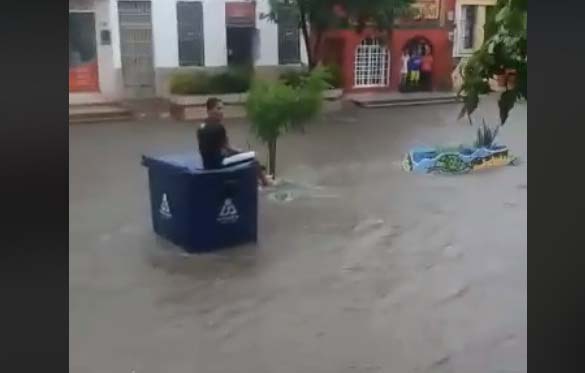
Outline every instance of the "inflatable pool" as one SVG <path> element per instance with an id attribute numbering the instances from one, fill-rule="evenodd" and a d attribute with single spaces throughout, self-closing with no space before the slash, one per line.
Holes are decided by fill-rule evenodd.
<path id="1" fill-rule="evenodd" d="M 434 172 L 452 174 L 461 174 L 482 169 L 503 166 L 514 163 L 517 158 L 510 155 L 507 146 L 501 145 L 493 145 L 490 147 L 471 147 L 461 146 L 457 148 L 415 148 L 405 154 L 403 161 L 403 169 L 409 172 L 424 173 L 432 173 Z"/>

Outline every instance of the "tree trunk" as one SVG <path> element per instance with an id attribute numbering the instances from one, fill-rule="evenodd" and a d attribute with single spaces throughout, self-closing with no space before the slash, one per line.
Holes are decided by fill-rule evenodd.
<path id="1" fill-rule="evenodd" d="M 269 163 L 268 167 L 269 169 L 269 173 L 274 179 L 276 176 L 276 143 L 277 143 L 276 139 L 269 141 L 268 145 Z"/>
<path id="2" fill-rule="evenodd" d="M 323 36 L 323 32 L 319 30 L 315 30 L 315 41 L 313 45 L 313 53 L 312 51 L 313 59 L 313 68 L 316 67 L 320 60 L 317 56 L 320 50 L 320 49 L 322 42 Z"/>
<path id="3" fill-rule="evenodd" d="M 304 7 L 300 1 L 298 4 L 299 8 L 300 20 L 300 27 L 303 35 L 305 47 L 307 54 L 308 62 L 309 66 L 309 70 L 313 70 L 316 65 L 310 39 L 310 33 L 308 28 L 308 24 L 306 14 Z"/>

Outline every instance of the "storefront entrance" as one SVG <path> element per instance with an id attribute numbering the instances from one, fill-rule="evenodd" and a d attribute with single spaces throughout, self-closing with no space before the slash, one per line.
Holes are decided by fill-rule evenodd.
<path id="1" fill-rule="evenodd" d="M 401 74 L 400 91 L 404 92 L 431 91 L 433 86 L 432 75 L 434 62 L 433 51 L 430 41 L 423 37 L 416 37 L 409 40 L 402 49 L 401 62 L 402 63 Z"/>
<path id="2" fill-rule="evenodd" d="M 228 66 L 251 66 L 254 62 L 257 34 L 258 34 L 255 23 L 256 15 L 255 3 L 241 2 L 226 2 L 225 6 L 226 12 L 226 28 L 227 50 L 227 58 Z"/>
<path id="3" fill-rule="evenodd" d="M 95 92 L 99 91 L 98 75 L 98 68 L 96 42 L 95 17 L 94 12 L 69 12 L 69 92 Z"/>

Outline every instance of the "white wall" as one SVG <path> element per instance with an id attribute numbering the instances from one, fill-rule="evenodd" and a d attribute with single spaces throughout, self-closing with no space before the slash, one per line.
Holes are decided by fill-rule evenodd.
<path id="1" fill-rule="evenodd" d="M 256 23 L 259 30 L 260 38 L 260 50 L 259 59 L 255 61 L 257 66 L 273 66 L 279 64 L 278 57 L 278 25 L 268 19 L 260 20 L 260 15 L 270 11 L 270 6 L 268 0 L 258 0 L 256 6 L 256 14 L 257 16 Z M 300 58 L 302 63 L 307 64 L 308 60 L 302 32 L 299 29 L 300 45 Z"/>
<path id="2" fill-rule="evenodd" d="M 305 39 L 301 31 L 299 29 L 300 37 L 300 58 L 302 63 L 306 65 L 308 64 L 308 57 L 305 44 Z"/>
<path id="3" fill-rule="evenodd" d="M 177 10 L 176 4 L 178 0 L 152 0 L 153 45 L 154 53 L 154 62 L 156 68 L 173 68 L 179 66 L 178 47 Z M 187 1 L 199 1 L 203 3 L 203 30 L 205 39 L 204 46 L 205 66 L 223 66 L 227 65 L 226 44 L 225 15 L 225 0 L 184 0 Z"/>
<path id="4" fill-rule="evenodd" d="M 178 45 L 176 4 L 177 0 L 152 0 L 153 43 L 155 64 L 156 68 L 167 68 L 178 67 Z M 205 67 L 227 66 L 227 48 L 225 18 L 225 4 L 228 0 L 184 0 L 188 1 L 201 1 L 203 5 L 203 16 Z M 258 58 L 255 62 L 257 66 L 271 66 L 278 65 L 278 29 L 276 24 L 267 19 L 261 20 L 260 15 L 269 11 L 269 5 L 267 0 L 258 0 L 256 4 L 256 24 L 259 31 L 259 38 L 260 46 Z M 307 58 L 301 34 L 301 60 L 306 64 Z M 246 2 L 250 0 L 230 0 Z M 114 4 L 115 0 L 111 0 Z"/>
<path id="5" fill-rule="evenodd" d="M 204 44 L 205 66 L 211 67 L 227 65 L 227 46 L 225 20 L 225 0 L 203 0 Z"/>
<path id="6" fill-rule="evenodd" d="M 260 14 L 267 13 L 271 10 L 267 0 L 259 0 L 256 5 L 256 26 L 259 31 L 259 45 L 260 47 L 258 59 L 254 62 L 258 66 L 265 66 L 278 65 L 278 25 L 268 19 L 260 19 Z"/>
<path id="7" fill-rule="evenodd" d="M 109 0 L 109 26 L 111 34 L 112 49 L 113 57 L 113 65 L 115 69 L 121 69 L 121 58 L 120 41 L 119 22 L 118 5 L 116 0 Z"/>
<path id="8" fill-rule="evenodd" d="M 100 87 L 105 96 L 115 99 L 123 95 L 121 70 L 122 66 L 120 44 L 118 0 L 77 0 L 81 3 L 90 4 L 94 3 L 96 11 L 96 32 L 98 39 L 98 50 L 100 82 Z M 177 0 L 151 0 L 153 37 L 153 52 L 155 68 L 175 68 L 179 66 L 178 55 L 178 38 L 176 6 Z M 203 16 L 205 67 L 219 67 L 227 65 L 227 49 L 225 19 L 225 3 L 229 0 L 184 0 L 188 1 L 201 1 L 203 5 Z M 269 11 L 268 0 L 257 0 L 256 5 L 256 25 L 259 31 L 259 40 L 260 44 L 259 53 L 255 62 L 256 66 L 278 66 L 278 28 L 276 24 L 267 19 L 260 19 L 260 15 Z M 111 39 L 111 46 L 99 46 L 99 34 L 102 29 L 110 29 Z M 307 57 L 301 33 L 300 47 L 301 61 L 306 64 Z M 250 0 L 230 0 L 246 2 Z"/>
<path id="9" fill-rule="evenodd" d="M 178 37 L 176 7 L 176 0 L 152 0 L 151 9 L 154 64 L 156 68 L 174 67 L 178 66 Z"/>
<path id="10" fill-rule="evenodd" d="M 98 74 L 100 90 L 105 97 L 112 98 L 116 98 L 117 94 L 116 89 L 116 84 L 114 70 L 114 62 L 113 57 L 114 49 L 112 45 L 101 45 L 101 39 L 100 35 L 102 30 L 110 30 L 111 26 L 110 21 L 109 2 L 108 0 L 95 0 L 94 5 L 96 21 L 96 40 L 98 63 Z"/>

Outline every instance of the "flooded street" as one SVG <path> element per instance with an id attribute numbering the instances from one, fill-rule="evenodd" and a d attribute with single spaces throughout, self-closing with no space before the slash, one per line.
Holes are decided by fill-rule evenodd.
<path id="1" fill-rule="evenodd" d="M 326 115 L 303 134 L 287 134 L 279 141 L 277 171 L 289 189 L 283 199 L 261 191 L 259 213 L 259 243 L 204 255 L 188 255 L 152 233 L 146 169 L 140 165 L 140 155 L 179 152 L 196 148 L 195 125 L 167 120 L 70 126 L 70 196 L 69 219 L 70 371 L 77 373 L 334 373 L 369 372 L 392 373 L 442 372 L 471 373 L 526 373 L 527 276 L 527 118 L 525 103 L 513 109 L 508 123 L 500 131 L 499 140 L 521 159 L 520 164 L 461 176 L 410 175 L 401 169 L 401 157 L 411 146 L 473 143 L 476 128 L 456 119 L 460 105 L 449 105 L 386 109 L 350 109 Z M 264 150 L 253 138 L 244 119 L 225 123 L 232 145 L 257 150 L 265 160 Z M 495 125 L 498 111 L 494 101 L 485 101 L 478 116 Z"/>

